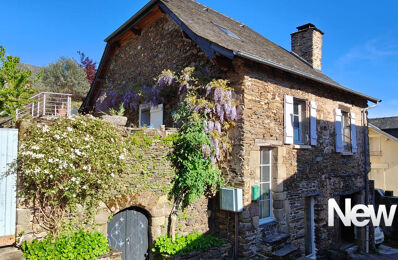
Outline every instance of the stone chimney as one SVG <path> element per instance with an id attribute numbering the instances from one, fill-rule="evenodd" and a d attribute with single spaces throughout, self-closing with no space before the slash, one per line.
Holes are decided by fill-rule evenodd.
<path id="1" fill-rule="evenodd" d="M 291 34 L 291 48 L 294 53 L 302 58 L 310 64 L 314 69 L 321 70 L 322 64 L 321 66 L 322 52 L 322 38 L 324 33 L 320 30 L 314 25 L 310 23 L 297 27 L 298 31 Z"/>

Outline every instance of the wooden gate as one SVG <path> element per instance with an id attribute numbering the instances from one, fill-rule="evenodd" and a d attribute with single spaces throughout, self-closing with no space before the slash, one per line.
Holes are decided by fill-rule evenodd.
<path id="1" fill-rule="evenodd" d="M 0 128 L 0 246 L 10 245 L 15 242 L 16 209 L 16 184 L 17 178 L 16 173 L 12 170 L 16 165 L 18 145 L 18 129 Z"/>
<path id="2" fill-rule="evenodd" d="M 135 260 L 148 259 L 148 219 L 141 209 L 131 208 L 120 212 L 115 215 L 108 224 L 107 234 L 110 247 L 122 252 L 122 256 L 123 260 Z"/>

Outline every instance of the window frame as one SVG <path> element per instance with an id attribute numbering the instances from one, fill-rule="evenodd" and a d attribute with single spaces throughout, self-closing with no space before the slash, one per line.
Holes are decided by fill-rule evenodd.
<path id="1" fill-rule="evenodd" d="M 273 213 L 273 209 L 272 188 L 272 174 L 273 170 L 272 155 L 272 148 L 266 147 L 261 147 L 260 150 L 260 166 L 259 164 L 260 170 L 259 182 L 260 190 L 260 197 L 258 201 L 259 211 L 259 223 L 260 225 L 265 224 L 274 220 Z M 262 193 L 262 184 L 269 184 L 269 199 L 266 199 L 270 201 L 269 206 L 269 212 L 270 212 L 269 216 L 263 218 L 262 216 L 261 203 L 263 201 L 267 201 L 261 199 Z M 269 168 L 269 181 L 263 182 L 262 179 L 262 169 L 264 166 Z M 267 164 L 262 162 L 263 154 L 264 150 L 269 152 L 269 159 L 268 157 L 269 163 Z"/>
<path id="2" fill-rule="evenodd" d="M 353 149 L 352 138 L 352 133 L 351 118 L 351 113 L 345 110 L 341 110 L 341 120 L 342 128 L 341 126 L 342 136 L 343 152 L 350 153 L 351 153 Z M 349 143 L 346 142 L 346 136 L 345 134 L 346 130 L 349 134 Z M 346 120 L 348 120 L 348 125 L 346 125 Z M 348 150 L 347 148 L 348 145 Z"/>
<path id="3" fill-rule="evenodd" d="M 158 129 L 158 127 L 154 127 L 154 125 L 152 125 L 153 121 L 153 115 L 157 112 L 162 111 L 161 120 L 161 124 L 165 123 L 164 122 L 164 115 L 163 117 L 164 108 L 163 104 L 159 104 L 155 106 L 151 104 L 140 104 L 138 113 L 139 111 L 138 121 L 139 119 L 138 125 L 140 128 L 145 126 L 142 123 L 142 114 L 145 110 L 146 113 L 149 109 L 149 125 L 147 125 L 147 127 L 151 126 L 151 128 L 155 128 Z"/>
<path id="4" fill-rule="evenodd" d="M 302 140 L 306 138 L 306 136 L 310 137 L 310 129 L 309 122 L 310 120 L 308 114 L 308 105 L 306 100 L 301 99 L 293 97 L 293 114 L 292 112 L 293 120 L 293 144 L 302 145 L 307 145 L 310 143 L 309 140 Z M 296 119 L 297 117 L 298 123 L 298 136 L 296 135 L 296 131 L 297 127 L 295 125 Z M 295 109 L 297 105 L 297 114 L 295 114 Z M 303 127 L 307 124 L 308 124 L 307 127 Z"/>

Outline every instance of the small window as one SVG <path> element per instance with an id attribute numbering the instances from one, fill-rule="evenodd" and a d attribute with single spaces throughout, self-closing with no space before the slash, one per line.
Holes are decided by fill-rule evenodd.
<path id="1" fill-rule="evenodd" d="M 293 106 L 293 131 L 294 143 L 297 144 L 305 144 L 305 145 L 309 143 L 309 132 L 308 134 L 309 128 L 306 107 L 306 101 L 298 99 L 294 99 Z"/>
<path id="2" fill-rule="evenodd" d="M 215 23 L 212 24 L 214 25 L 219 29 L 225 33 L 227 35 L 236 39 L 241 40 L 241 38 L 229 30 Z"/>
<path id="3" fill-rule="evenodd" d="M 265 149 L 261 149 L 260 154 L 261 158 L 260 159 L 260 188 L 259 211 L 260 224 L 265 222 L 269 219 L 272 219 L 272 193 L 271 189 L 272 175 L 272 153 L 271 149 L 267 149 L 263 148 Z"/>
<path id="4" fill-rule="evenodd" d="M 148 107 L 149 108 L 145 108 L 141 110 L 141 113 L 140 126 L 145 127 L 143 126 L 147 127 L 150 126 L 150 108 Z"/>
<path id="5" fill-rule="evenodd" d="M 350 152 L 352 151 L 352 147 L 351 126 L 351 120 L 350 115 L 348 112 L 342 111 L 342 118 L 343 144 L 344 152 Z"/>
<path id="6" fill-rule="evenodd" d="M 147 104 L 141 104 L 139 110 L 139 126 L 142 127 L 155 128 L 159 129 L 163 123 L 163 104 L 160 104 L 156 106 L 151 105 Z"/>

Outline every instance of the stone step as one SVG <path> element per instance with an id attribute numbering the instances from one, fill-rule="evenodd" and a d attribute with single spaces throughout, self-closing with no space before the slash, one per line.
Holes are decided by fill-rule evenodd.
<path id="1" fill-rule="evenodd" d="M 312 260 L 314 259 L 306 256 L 302 256 L 296 259 L 297 260 Z"/>
<path id="2" fill-rule="evenodd" d="M 298 246 L 290 245 L 285 245 L 285 246 L 278 250 L 274 252 L 273 252 L 272 256 L 276 259 L 289 259 L 291 255 L 292 259 L 296 259 L 299 247 Z"/>
<path id="3" fill-rule="evenodd" d="M 271 245 L 275 245 L 280 244 L 285 242 L 290 238 L 290 234 L 289 233 L 281 232 L 282 233 L 277 233 L 269 235 L 266 236 L 263 241 L 267 244 L 273 246 Z"/>
<path id="4" fill-rule="evenodd" d="M 3 260 L 23 260 L 23 254 L 21 251 L 14 247 L 2 247 L 4 248 L 0 248 L 0 259 Z"/>

